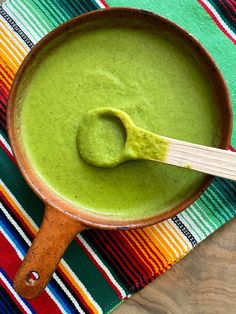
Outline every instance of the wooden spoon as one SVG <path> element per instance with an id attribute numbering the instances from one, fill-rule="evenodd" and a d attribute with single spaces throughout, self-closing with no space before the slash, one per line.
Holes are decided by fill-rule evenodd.
<path id="1" fill-rule="evenodd" d="M 229 179 L 236 180 L 236 154 L 232 152 L 182 141 L 158 135 L 138 127 L 135 125 L 127 113 L 113 108 L 105 107 L 89 111 L 84 117 L 78 132 L 78 148 L 82 158 L 88 163 L 100 167 L 114 167 L 128 160 L 149 160 L 156 161 L 190 169 L 217 176 Z M 109 150 L 109 154 L 101 154 L 101 150 L 98 154 L 94 144 L 96 143 L 101 147 L 106 141 L 107 136 L 101 139 L 93 137 L 96 132 L 96 122 L 99 119 L 109 119 L 112 118 L 114 123 L 122 124 L 126 133 L 125 136 L 124 146 L 119 150 L 113 148 L 114 145 L 106 146 Z M 116 141 L 115 136 L 113 141 Z"/>

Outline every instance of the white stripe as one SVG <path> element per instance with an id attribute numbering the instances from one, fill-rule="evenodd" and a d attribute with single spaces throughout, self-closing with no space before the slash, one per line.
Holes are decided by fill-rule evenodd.
<path id="1" fill-rule="evenodd" d="M 53 277 L 58 283 L 62 289 L 74 305 L 79 312 L 79 313 L 84 314 L 86 313 L 81 309 L 81 308 L 77 301 L 76 300 L 69 291 L 61 280 L 55 272 L 53 275 Z"/>
<path id="2" fill-rule="evenodd" d="M 5 48 L 8 52 L 8 53 L 19 63 L 15 65 L 18 67 L 19 67 L 19 66 L 22 62 L 23 61 L 21 56 L 21 61 L 12 50 L 11 48 L 10 50 L 10 47 L 6 45 L 5 41 L 0 40 L 0 42 Z"/>
<path id="3" fill-rule="evenodd" d="M 50 27 L 46 22 L 34 8 L 31 4 L 29 0 L 27 4 L 29 6 L 31 11 L 28 11 L 33 13 L 33 15 L 32 15 L 37 22 L 39 26 L 43 26 L 41 24 L 43 23 L 46 29 L 45 30 L 44 34 L 46 34 L 51 31 L 53 27 Z M 26 8 L 23 1 L 20 1 L 21 4 Z M 49 20 L 51 24 L 53 23 Z"/>
<path id="4" fill-rule="evenodd" d="M 20 28 L 34 44 L 38 42 L 40 38 L 36 33 L 31 30 L 31 32 L 29 32 L 29 28 L 23 22 L 24 18 L 23 20 L 22 18 L 12 6 L 9 7 L 9 3 L 8 2 L 4 2 L 6 3 L 3 3 L 4 10 L 12 17 L 19 26 Z"/>
<path id="5" fill-rule="evenodd" d="M 28 52 L 30 49 L 23 40 L 18 34 L 18 33 L 11 31 L 10 26 L 4 19 L 0 14 L 0 19 L 2 23 L 1 23 L 4 30 L 8 35 L 14 42 L 14 43 L 19 49 L 23 54 L 23 48 L 25 51 L 24 50 L 24 55 L 25 57 L 25 52 Z M 20 45 L 18 41 L 20 41 L 22 45 L 22 46 Z M 19 40 L 16 40 L 16 36 L 17 38 Z"/>
<path id="6" fill-rule="evenodd" d="M 107 275 L 116 288 L 118 289 L 124 299 L 126 296 L 126 294 L 122 287 L 119 284 L 115 279 L 109 270 L 103 263 L 98 256 L 92 249 L 84 239 L 81 235 L 77 235 L 78 238 L 82 243 L 88 251 L 93 257 L 94 259 Z"/>
<path id="7" fill-rule="evenodd" d="M 103 312 L 101 308 L 97 303 L 92 297 L 89 292 L 83 284 L 79 279 L 69 267 L 65 260 L 63 258 L 61 261 L 63 265 L 74 279 L 77 283 L 79 283 L 80 288 L 81 288 L 86 295 L 90 301 L 94 306 L 97 310 L 99 314 L 100 313 L 102 314 Z"/>
<path id="8" fill-rule="evenodd" d="M 20 0 L 21 1 L 17 1 L 17 5 L 19 12 L 22 16 L 23 18 L 23 14 L 26 13 L 27 18 L 30 18 L 30 20 L 34 25 L 35 29 L 36 27 L 39 34 L 40 33 L 41 38 L 42 37 L 49 32 L 42 24 L 40 24 L 33 14 L 29 11 L 22 1 Z"/>
<path id="9" fill-rule="evenodd" d="M 175 253 L 176 256 L 179 256 L 179 254 L 176 249 L 172 246 L 172 243 L 168 241 L 163 233 L 159 230 L 158 230 L 157 226 L 153 225 L 155 226 L 153 226 L 156 231 L 161 237 L 165 239 L 166 242 L 168 242 L 171 248 Z M 159 223 L 158 227 L 159 226 L 162 230 L 161 224 L 163 223 Z"/>
<path id="10" fill-rule="evenodd" d="M 30 247 L 31 242 L 24 232 L 20 227 L 11 217 L 2 205 L 0 203 L 0 209 L 1 207 L 4 213 L 5 213 L 7 218 L 17 230 L 21 236 Z M 79 307 L 80 309 L 79 305 L 70 293 L 68 289 L 65 287 L 63 283 L 58 276 L 54 277 L 54 274 L 53 276 L 60 285 L 62 288 L 66 293 L 78 310 Z M 80 283 L 81 289 L 83 289 L 87 296 L 88 293 L 86 289 L 80 281 L 76 277 L 76 281 Z M 8 190 L 0 179 L 0 182 L 11 196 L 13 199 L 13 196 L 9 190 Z M 32 220 L 30 217 L 29 221 L 30 220 L 32 221 L 35 228 L 38 229 L 38 228 Z M 19 207 L 21 207 L 23 212 L 29 217 L 27 213 L 23 210 L 23 209 L 19 204 Z M 70 273 L 71 274 L 72 272 L 68 266 L 67 269 Z M 17 203 L 16 198 L 14 201 Z M 21 260 L 23 257 L 22 255 Z M 84 288 L 84 289 L 82 288 L 83 286 Z M 99 312 L 99 307 L 98 310 Z M 60 280 L 60 284 L 59 282 Z"/>
<path id="11" fill-rule="evenodd" d="M 0 207 L 5 215 L 9 221 L 15 228 L 27 244 L 29 246 L 31 245 L 31 241 L 29 239 L 25 234 L 23 231 L 16 222 L 16 220 L 15 222 L 7 211 L 2 205 L 0 202 Z"/>
<path id="12" fill-rule="evenodd" d="M 171 257 L 173 262 L 174 261 L 176 260 L 175 258 L 171 253 L 166 247 L 167 246 L 163 245 L 163 243 L 158 237 L 155 232 L 151 231 L 153 230 L 151 229 L 148 231 L 151 232 L 156 241 L 158 241 L 158 242 Z M 165 242 L 169 243 L 166 238 L 165 241 Z"/>
<path id="13" fill-rule="evenodd" d="M 8 235 L 7 233 L 6 235 L 6 233 L 2 227 L 0 227 L 0 230 L 4 236 L 14 249 L 16 252 L 16 253 L 21 260 L 23 260 L 23 256 L 24 257 L 22 253 L 20 251 L 16 246 L 15 244 Z"/>
<path id="14" fill-rule="evenodd" d="M 101 8 L 105 8 L 105 5 L 102 3 L 100 2 L 102 1 L 96 0 L 95 1 Z"/>
<path id="15" fill-rule="evenodd" d="M 25 312 L 29 314 L 33 313 L 29 308 L 22 300 L 18 294 L 16 292 L 8 281 L 3 275 L 4 274 L 0 273 L 0 277 L 7 287 L 11 292 L 20 304 L 22 308 L 23 308 Z"/>
<path id="16" fill-rule="evenodd" d="M 32 219 L 28 214 L 17 200 L 15 197 L 3 182 L 0 178 L 0 185 L 2 185 L 2 186 L 7 192 L 11 198 L 15 203 L 20 210 L 26 218 L 34 228 L 37 232 L 38 228 L 38 227 Z"/>
<path id="17" fill-rule="evenodd" d="M 197 241 L 198 242 L 200 242 L 205 237 L 201 231 L 199 229 L 194 223 L 189 216 L 188 217 L 184 211 L 178 215 L 178 217 L 182 222 L 181 218 L 185 221 L 183 222 L 192 234 Z M 197 234 L 195 231 L 196 229 L 198 232 Z M 192 223 L 192 226 L 189 224 Z M 200 234 L 201 236 L 201 237 L 199 236 Z"/>
<path id="18" fill-rule="evenodd" d="M 22 254 L 18 249 L 15 244 L 4 231 L 1 227 L 0 230 L 0 232 L 1 230 L 4 236 L 14 249 L 16 252 L 16 253 L 21 260 L 23 260 L 24 256 Z M 61 311 L 61 313 L 64 313 L 64 309 L 60 304 L 48 287 L 45 288 L 47 289 L 45 289 L 53 301 L 54 301 Z"/>
<path id="19" fill-rule="evenodd" d="M 12 156 L 13 154 L 13 153 L 10 146 L 3 136 L 0 134 L 0 140 L 9 152 Z"/>
<path id="20" fill-rule="evenodd" d="M 221 17 L 212 5 L 206 0 L 202 0 L 206 6 L 207 6 L 209 10 L 213 12 L 218 21 L 221 25 L 231 36 L 235 41 L 236 39 L 236 35 L 228 26 L 223 20 Z"/>
<path id="21" fill-rule="evenodd" d="M 173 221 L 172 219 L 168 219 L 168 223 L 166 223 L 166 227 L 170 230 L 171 233 L 174 233 L 174 236 L 179 239 L 178 240 L 185 249 L 185 253 L 186 252 L 190 251 L 193 247 L 191 243 L 187 237 L 183 233 Z M 184 240 L 182 238 L 183 236 Z"/>
<path id="22" fill-rule="evenodd" d="M 234 215 L 230 212 L 231 211 L 227 209 L 227 206 L 231 207 L 233 211 L 235 210 L 233 206 L 224 196 L 221 192 L 220 190 L 215 187 L 213 189 L 210 185 L 209 189 L 211 194 L 212 193 L 218 201 L 220 203 L 222 203 L 222 197 L 227 205 L 226 207 L 225 204 L 220 205 L 223 207 L 224 212 L 228 212 L 226 213 L 228 214 L 230 218 L 229 219 L 227 215 L 227 220 L 232 218 L 233 216 Z M 216 194 L 219 193 L 220 195 L 220 197 Z M 217 192 L 214 191 L 216 190 Z"/>
<path id="23" fill-rule="evenodd" d="M 202 211 L 200 207 L 195 203 L 189 207 L 192 211 L 194 215 L 196 215 L 199 219 L 200 221 L 201 219 L 202 224 L 205 224 L 210 231 L 212 233 L 214 230 L 210 224 L 209 224 L 207 220 L 203 218 L 203 216 L 198 212 Z M 205 229 L 208 234 L 209 232 L 209 231 Z M 210 217 L 209 220 L 211 220 Z"/>
<path id="24" fill-rule="evenodd" d="M 206 214 L 208 221 L 209 219 L 214 226 L 216 228 L 214 229 L 211 227 L 213 231 L 218 228 L 217 224 L 215 223 L 213 219 L 210 218 L 212 217 Z M 196 202 L 192 205 L 195 205 L 193 206 L 198 208 L 199 209 L 195 209 L 200 212 L 200 211 L 204 213 L 204 211 L 200 206 L 198 203 L 199 202 Z"/>
<path id="25" fill-rule="evenodd" d="M 21 63 L 24 58 L 26 54 L 23 54 L 22 47 L 21 48 L 17 45 L 16 45 L 16 41 L 13 40 L 14 38 L 15 37 L 11 35 L 13 34 L 9 34 L 9 32 L 5 26 L 6 25 L 3 25 L 4 31 L 8 33 L 7 35 L 12 39 L 12 40 L 11 42 L 7 37 L 8 36 L 4 36 L 4 41 L 6 41 L 11 47 L 14 52 L 15 56 L 17 54 L 20 59 L 21 59 L 20 61 Z M 14 46 L 12 42 L 12 41 L 14 42 Z M 20 49 L 16 49 L 18 48 Z M 2 26 L 2 23 L 1 24 Z M 16 48 L 17 47 L 16 46 L 18 47 Z"/>
<path id="26" fill-rule="evenodd" d="M 58 307 L 60 309 L 61 313 L 65 313 L 65 309 L 62 307 L 60 303 L 55 297 L 51 291 L 47 286 L 45 289 L 48 294 Z"/>
<path id="27" fill-rule="evenodd" d="M 18 69 L 19 68 L 19 64 L 15 63 L 12 59 L 13 58 L 10 58 L 9 54 L 8 54 L 4 51 L 1 49 L 0 52 L 5 55 L 6 59 L 8 59 L 8 61 L 14 66 L 12 67 L 16 67 Z M 1 43 L 2 43 L 1 39 L 0 42 Z"/>

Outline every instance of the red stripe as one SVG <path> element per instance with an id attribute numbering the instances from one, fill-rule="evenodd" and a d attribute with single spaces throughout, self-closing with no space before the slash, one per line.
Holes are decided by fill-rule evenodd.
<path id="1" fill-rule="evenodd" d="M 6 204 L 11 212 L 10 213 L 11 216 L 13 216 L 12 218 L 16 217 L 21 224 L 23 226 L 20 226 L 22 230 L 26 231 L 30 236 L 31 237 L 30 241 L 31 240 L 35 237 L 35 234 L 33 234 L 27 224 L 18 213 L 14 208 L 12 205 L 1 191 L 0 192 L 0 196 Z"/>
<path id="2" fill-rule="evenodd" d="M 229 149 L 234 152 L 236 152 L 236 149 L 232 147 L 234 146 L 231 145 Z"/>
<path id="3" fill-rule="evenodd" d="M 198 0 L 198 1 L 206 11 L 212 18 L 217 25 L 226 36 L 235 44 L 236 44 L 236 40 L 230 35 L 220 22 L 215 15 L 214 12 L 211 11 L 205 4 L 202 0 Z"/>
<path id="4" fill-rule="evenodd" d="M 3 235 L 4 234 L 0 233 L 0 244 L 1 242 L 0 251 L 0 265 L 4 270 L 12 282 L 18 269 L 21 264 L 21 260 L 18 255 L 17 255 L 15 250 Z M 61 314 L 60 310 L 56 304 L 51 298 L 46 291 L 43 291 L 41 295 L 36 298 L 32 299 L 28 301 L 34 309 L 36 313 L 45 314 L 51 313 L 56 314 Z"/>
<path id="5" fill-rule="evenodd" d="M 234 5 L 231 1 L 227 1 L 227 4 L 231 7 L 232 11 L 236 12 L 236 1 L 234 1 Z"/>
<path id="6" fill-rule="evenodd" d="M 0 86 L 0 99 L 6 106 L 7 104 L 8 93 L 6 93 L 4 89 L 3 90 L 2 86 Z"/>
<path id="7" fill-rule="evenodd" d="M 12 162 L 16 163 L 16 162 L 13 155 L 11 153 L 6 147 L 2 141 L 0 139 L 0 146 L 2 149 L 11 160 Z"/>
<path id="8" fill-rule="evenodd" d="M 1 282 L 0 287 L 1 285 L 10 297 L 12 301 L 17 307 L 19 309 L 19 313 L 27 313 L 24 309 L 19 302 L 12 293 L 11 289 L 10 291 L 9 289 L 6 285 L 1 279 L 0 282 Z"/>
<path id="9" fill-rule="evenodd" d="M 167 266 L 172 266 L 172 264 L 169 264 L 167 259 L 166 258 L 159 249 L 147 235 L 144 231 L 143 229 L 139 229 L 138 232 L 143 234 L 142 238 L 146 244 L 149 248 L 152 253 L 158 258 L 159 258 L 160 254 L 166 262 L 166 265 L 164 265 L 164 269 L 167 270 Z M 158 252 L 158 253 L 157 255 L 155 251 L 154 251 L 150 245 L 150 241 L 152 243 Z M 144 239 L 147 238 L 147 240 Z"/>
<path id="10" fill-rule="evenodd" d="M 66 283 L 70 288 L 70 292 L 74 292 L 71 294 L 77 297 L 74 298 L 80 301 L 78 302 L 81 303 L 88 313 L 94 314 L 93 313 L 93 311 L 86 302 L 83 297 L 75 287 L 68 277 L 66 275 L 62 270 L 62 268 L 61 267 L 59 272 L 58 269 L 59 270 L 57 267 L 57 273 L 58 271 L 60 275 L 60 277 L 64 279 L 64 284 Z"/>
<path id="11" fill-rule="evenodd" d="M 2 80 L 1 83 L 1 94 L 2 92 L 2 88 L 4 92 L 5 95 L 6 93 L 7 97 L 8 99 L 9 90 L 10 90 Z"/>
<path id="12" fill-rule="evenodd" d="M 109 245 L 106 249 L 107 245 L 103 245 L 100 240 L 101 239 L 98 239 L 99 236 L 94 232 L 89 235 L 93 238 L 93 240 L 96 244 L 101 250 L 106 257 L 113 263 L 114 263 L 114 258 L 112 257 L 115 257 L 116 263 L 120 265 L 121 267 L 117 267 L 117 272 L 119 272 L 120 276 L 124 278 L 124 279 L 128 284 L 129 286 L 133 286 L 133 282 L 136 282 L 136 280 L 130 278 L 133 276 L 129 275 L 129 271 L 126 270 L 126 268 L 122 262 L 120 262 L 120 258 L 116 256 L 115 252 L 112 251 L 114 250 L 110 250 L 110 246 Z M 127 273 L 128 273 L 129 276 L 125 275 L 124 272 Z M 111 254 L 109 253 L 110 251 L 111 253 Z M 111 256 L 112 255 L 114 256 Z M 122 271 L 121 269 L 122 268 Z"/>
<path id="13" fill-rule="evenodd" d="M 107 8 L 110 6 L 105 2 L 107 1 L 101 0 L 99 1 Z"/>
<path id="14" fill-rule="evenodd" d="M 145 284 L 148 284 L 147 280 L 146 282 L 147 275 L 143 268 L 142 267 L 142 263 L 140 263 L 139 257 L 132 249 L 131 247 L 131 250 L 129 244 L 126 239 L 124 243 L 124 241 L 119 241 L 121 240 L 119 234 L 116 233 L 114 237 L 112 237 L 112 241 L 116 243 L 117 245 L 121 250 L 124 256 L 126 256 L 126 259 L 129 260 L 132 265 L 131 267 L 134 267 L 138 272 L 139 277 L 140 275 L 140 279 L 144 279 L 141 281 L 145 281 Z M 143 285 L 144 287 L 144 284 Z"/>
<path id="15" fill-rule="evenodd" d="M 107 274 L 103 269 L 98 263 L 93 256 L 87 249 L 84 245 L 80 240 L 77 236 L 75 240 L 80 247 L 85 253 L 89 258 L 91 261 L 102 274 L 111 287 L 112 287 L 117 294 L 121 301 L 123 298 L 120 291 L 119 290 L 113 283 Z"/>
<path id="16" fill-rule="evenodd" d="M 5 75 L 4 76 L 3 73 L 2 73 L 2 74 L 3 76 L 9 84 L 10 86 L 12 84 L 13 78 L 14 77 L 11 77 L 9 72 L 7 72 L 6 68 L 4 68 L 0 63 L 0 67 L 2 71 Z"/>
<path id="17" fill-rule="evenodd" d="M 222 6 L 229 15 L 232 20 L 236 21 L 236 18 L 234 17 L 229 9 L 222 0 L 219 0 Z"/>
<path id="18" fill-rule="evenodd" d="M 150 254 L 147 249 L 140 240 L 140 237 L 142 236 L 135 234 L 138 232 L 135 230 L 130 230 L 130 233 L 131 231 L 136 240 L 142 248 L 146 253 L 149 259 L 153 261 L 153 262 L 159 269 L 160 273 L 164 272 L 162 270 L 164 266 L 163 262 L 161 261 L 159 257 L 158 256 L 156 261 Z"/>
<path id="19" fill-rule="evenodd" d="M 120 264 L 123 268 L 125 271 L 135 283 L 135 284 L 139 284 L 137 282 L 139 279 L 139 275 L 135 268 L 131 265 L 127 259 L 127 257 L 122 254 L 123 252 L 118 249 L 114 244 L 113 239 L 111 241 L 111 235 L 108 236 L 108 233 L 109 232 L 100 230 L 99 232 L 96 232 L 96 236 L 98 236 L 100 237 L 100 241 L 114 256 L 117 262 L 118 259 L 120 263 Z"/>
<path id="20" fill-rule="evenodd" d="M 128 252 L 129 250 L 129 254 L 133 253 L 138 262 L 145 272 L 146 273 L 145 278 L 146 282 L 148 282 L 147 278 L 151 275 L 152 275 L 154 271 L 151 266 L 151 265 L 148 266 L 142 261 L 146 259 L 145 257 L 140 250 L 140 249 L 130 235 L 129 231 L 119 231 L 120 237 L 123 237 L 125 242 L 125 246 L 127 246 L 129 247 Z M 143 256 L 143 260 L 142 258 Z"/>

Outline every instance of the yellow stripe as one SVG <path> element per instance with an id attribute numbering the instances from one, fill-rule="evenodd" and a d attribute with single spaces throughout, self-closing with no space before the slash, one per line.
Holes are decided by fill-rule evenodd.
<path id="1" fill-rule="evenodd" d="M 156 255 L 157 255 L 164 265 L 166 267 L 168 266 L 168 262 L 166 258 L 161 254 L 160 253 L 158 245 L 156 248 L 154 245 L 148 238 L 144 238 L 147 237 L 147 236 L 143 230 L 142 229 L 138 229 L 137 231 L 139 234 L 143 242 L 143 245 L 145 245 L 145 247 L 148 247 L 150 251 L 150 253 L 155 260 L 157 259 Z"/>
<path id="2" fill-rule="evenodd" d="M 2 25 L 2 29 L 5 28 L 7 29 L 7 32 L 11 33 L 8 35 L 7 33 L 7 35 L 10 40 L 13 40 L 14 37 L 14 41 L 16 41 L 19 46 L 19 51 L 21 51 L 23 55 L 25 55 L 29 52 L 28 51 L 27 49 L 17 37 L 17 36 L 11 29 L 8 25 L 4 23 L 0 20 L 0 21 Z"/>
<path id="3" fill-rule="evenodd" d="M 14 53 L 17 54 L 21 61 L 23 61 L 24 58 L 27 53 L 26 51 L 24 55 L 23 52 L 23 51 L 19 49 L 19 48 L 14 41 L 13 39 L 12 41 L 12 37 L 9 37 L 6 32 L 2 29 L 2 31 L 3 37 L 5 33 L 5 38 L 4 39 L 6 44 L 10 47 L 12 48 L 10 49 L 14 49 Z"/>
<path id="4" fill-rule="evenodd" d="M 80 294 L 83 298 L 86 303 L 91 309 L 94 313 L 99 313 L 99 311 L 96 306 L 92 303 L 84 291 L 78 283 L 69 272 L 62 263 L 59 263 L 58 267 L 73 284 L 76 289 Z M 4 187 L 0 184 L 0 191 L 8 201 L 11 205 L 14 210 L 18 213 L 22 220 L 26 223 L 29 228 L 31 233 L 35 236 L 37 232 L 36 228 L 35 228 L 27 218 L 14 201 Z"/>
<path id="5" fill-rule="evenodd" d="M 157 247 L 158 247 L 160 251 L 172 265 L 174 261 L 175 261 L 177 257 L 173 250 L 171 248 L 166 240 L 167 239 L 160 238 L 154 231 L 153 227 L 147 227 L 149 228 L 145 228 L 144 231 L 147 235 Z"/>

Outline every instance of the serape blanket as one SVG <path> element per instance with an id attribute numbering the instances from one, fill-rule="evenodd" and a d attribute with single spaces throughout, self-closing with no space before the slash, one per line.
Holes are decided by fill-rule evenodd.
<path id="1" fill-rule="evenodd" d="M 43 204 L 28 187 L 17 168 L 8 140 L 6 128 L 6 110 L 9 91 L 16 72 L 24 58 L 30 50 L 41 38 L 55 27 L 73 17 L 88 11 L 113 6 L 129 6 L 151 10 L 177 23 L 198 39 L 210 53 L 219 67 L 228 85 L 234 110 L 236 110 L 236 0 L 148 0 L 142 1 L 132 0 L 52 0 L 8 0 L 0 6 L 0 132 L 0 194 L 1 222 L 0 245 L 0 313 L 51 313 L 108 313 L 124 300 L 165 272 L 208 236 L 236 215 L 236 183 L 216 177 L 205 193 L 187 209 L 175 217 L 156 225 L 141 230 L 113 231 L 89 230 L 77 236 L 70 245 L 46 289 L 39 297 L 29 300 L 21 298 L 14 290 L 12 284 L 15 274 L 35 235 L 42 220 L 44 209 Z M 234 125 L 231 150 L 236 149 L 236 129 Z"/>

